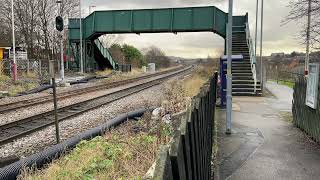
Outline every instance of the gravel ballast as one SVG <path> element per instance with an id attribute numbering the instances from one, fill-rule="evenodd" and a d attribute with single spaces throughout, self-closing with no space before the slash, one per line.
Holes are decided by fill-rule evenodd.
<path id="1" fill-rule="evenodd" d="M 159 85 L 122 99 L 114 102 L 110 104 L 97 109 L 86 113 L 82 115 L 65 121 L 60 123 L 60 134 L 62 141 L 73 136 L 88 129 L 95 127 L 115 117 L 119 114 L 134 110 L 135 109 L 140 108 L 151 105 L 157 106 L 162 98 L 162 91 L 163 85 Z M 3 158 L 11 156 L 17 156 L 22 158 L 40 151 L 47 147 L 55 144 L 55 129 L 53 125 L 41 131 L 32 134 L 0 147 L 0 158 Z"/>

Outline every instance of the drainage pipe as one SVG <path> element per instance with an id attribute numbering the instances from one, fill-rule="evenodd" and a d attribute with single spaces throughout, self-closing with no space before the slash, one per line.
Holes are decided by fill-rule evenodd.
<path id="1" fill-rule="evenodd" d="M 119 116 L 109 121 L 104 124 L 92 129 L 88 130 L 84 132 L 59 144 L 53 146 L 43 151 L 20 160 L 12 164 L 7 166 L 0 169 L 0 179 L 4 179 L 8 180 L 15 179 L 20 173 L 23 168 L 30 167 L 35 167 L 40 168 L 58 158 L 67 151 L 69 151 L 76 147 L 79 142 L 83 140 L 89 140 L 97 136 L 105 134 L 108 130 L 121 124 L 130 119 L 143 116 L 146 111 L 151 111 L 155 108 L 148 109 L 139 109 Z"/>

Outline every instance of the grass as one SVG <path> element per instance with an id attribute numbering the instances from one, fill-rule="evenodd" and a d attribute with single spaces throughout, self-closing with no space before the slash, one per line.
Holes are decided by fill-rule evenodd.
<path id="1" fill-rule="evenodd" d="M 111 69 L 107 69 L 103 71 L 99 71 L 95 72 L 95 75 L 100 76 L 106 76 L 111 74 L 112 72 L 112 70 Z"/>
<path id="2" fill-rule="evenodd" d="M 200 89 L 208 80 L 213 74 L 214 72 L 213 68 L 209 66 L 201 66 L 197 68 L 195 72 L 191 74 L 191 76 L 185 79 L 184 84 L 184 88 L 186 92 L 186 96 L 191 97 L 192 97 L 198 94 Z"/>
<path id="3" fill-rule="evenodd" d="M 286 121 L 290 123 L 293 123 L 293 116 L 291 112 L 280 112 L 280 116 Z"/>
<path id="4" fill-rule="evenodd" d="M 0 78 L 0 91 L 8 91 L 9 96 L 14 96 L 21 92 L 25 91 L 30 90 L 38 86 L 37 77 L 37 75 L 33 73 L 28 73 L 30 74 L 24 73 L 23 73 L 19 76 L 19 80 L 15 82 L 13 82 L 11 78 L 9 76 L 1 75 Z"/>
<path id="5" fill-rule="evenodd" d="M 289 87 L 293 89 L 295 84 L 294 82 L 291 82 L 279 80 L 278 81 L 276 80 L 270 80 L 273 82 L 277 82 L 279 84 Z"/>
<path id="6" fill-rule="evenodd" d="M 83 141 L 77 145 L 77 147 L 68 154 L 64 156 L 52 163 L 45 169 L 41 170 L 33 169 L 25 169 L 19 177 L 18 179 L 37 180 L 47 179 L 45 180 L 73 179 L 77 180 L 84 179 L 99 179 L 103 180 L 124 179 L 143 179 L 143 177 L 155 161 L 157 155 L 157 151 L 161 143 L 168 143 L 168 138 L 171 134 L 166 125 L 156 126 L 154 121 L 152 122 L 150 128 L 146 128 L 146 124 L 145 119 L 141 121 L 130 121 L 111 131 L 102 137 L 100 136 L 88 141 Z M 159 137 L 157 133 L 157 127 L 161 127 L 161 136 Z"/>
<path id="7" fill-rule="evenodd" d="M 102 137 L 97 137 L 89 141 L 83 141 L 77 145 L 77 147 L 68 154 L 50 164 L 44 169 L 40 170 L 34 169 L 25 169 L 19 177 L 19 179 L 37 180 L 44 179 L 50 180 L 63 179 L 112 179 L 117 179 L 121 180 L 128 179 L 143 179 L 148 170 L 156 160 L 158 150 L 161 145 L 169 143 L 175 130 L 174 123 L 166 124 L 161 119 L 151 119 L 151 113 L 146 113 L 141 121 L 130 121 L 122 125 L 116 129 L 112 130 Z M 199 67 L 191 76 L 182 81 L 170 81 L 165 85 L 163 90 L 164 96 L 161 105 L 163 109 L 159 114 L 164 115 L 168 113 L 172 114 L 183 111 L 186 106 L 186 96 L 192 97 L 197 94 L 200 88 L 208 79 L 213 74 L 205 67 Z"/>

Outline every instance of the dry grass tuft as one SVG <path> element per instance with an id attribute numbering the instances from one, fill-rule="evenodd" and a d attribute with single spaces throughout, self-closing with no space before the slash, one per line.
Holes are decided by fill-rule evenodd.
<path id="1" fill-rule="evenodd" d="M 157 151 L 161 142 L 168 142 L 166 141 L 158 141 L 156 133 L 156 128 L 147 129 L 144 119 L 140 121 L 130 121 L 122 125 L 118 128 L 110 131 L 103 137 L 97 137 L 90 141 L 83 141 L 69 154 L 50 164 L 46 169 L 42 170 L 28 169 L 24 170 L 18 179 L 36 180 L 45 179 L 49 180 L 64 179 L 111 179 L 142 179 L 148 170 L 156 160 Z M 170 139 L 166 137 L 169 134 L 166 126 L 162 126 L 163 128 L 161 132 L 163 139 Z M 152 122 L 151 127 L 155 127 L 154 124 L 156 122 Z"/>
<path id="2" fill-rule="evenodd" d="M 97 71 L 94 73 L 98 76 L 106 76 L 111 74 L 112 72 L 112 70 L 111 69 L 107 69 L 103 71 Z"/>

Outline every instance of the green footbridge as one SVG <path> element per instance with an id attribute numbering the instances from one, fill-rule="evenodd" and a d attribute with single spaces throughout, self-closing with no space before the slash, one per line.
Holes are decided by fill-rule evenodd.
<path id="1" fill-rule="evenodd" d="M 192 7 L 178 8 L 156 9 L 121 10 L 103 11 L 96 11 L 91 14 L 82 20 L 83 55 L 84 59 L 84 65 L 87 70 L 90 69 L 97 68 L 101 70 L 108 68 L 115 69 L 117 68 L 117 60 L 114 59 L 106 47 L 104 47 L 98 38 L 102 35 L 107 34 L 136 33 L 134 34 L 147 33 L 167 33 L 190 32 L 212 32 L 217 34 L 226 39 L 226 34 L 227 16 L 228 14 L 213 6 L 208 6 L 206 7 Z M 69 19 L 69 43 L 75 59 L 76 66 L 79 67 L 80 33 L 80 19 Z M 248 21 L 248 15 L 242 16 L 234 16 L 234 32 L 245 32 L 246 24 Z"/>

